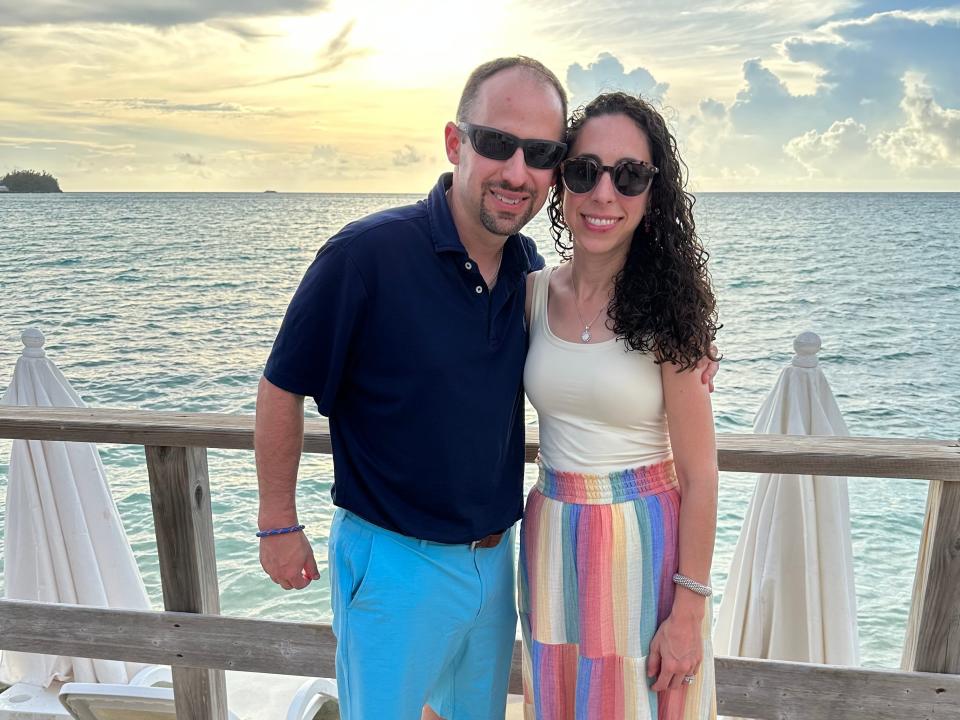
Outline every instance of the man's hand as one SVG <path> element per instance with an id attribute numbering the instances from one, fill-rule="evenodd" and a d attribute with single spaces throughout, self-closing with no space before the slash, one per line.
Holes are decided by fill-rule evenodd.
<path id="1" fill-rule="evenodd" d="M 269 536 L 260 539 L 260 558 L 261 566 L 271 579 L 285 590 L 305 588 L 312 580 L 320 579 L 319 573 L 311 546 L 304 533 L 300 532 Z"/>
<path id="2" fill-rule="evenodd" d="M 697 369 L 701 371 L 701 379 L 702 383 L 708 385 L 711 394 L 715 389 L 714 380 L 719 370 L 720 365 L 718 361 L 711 360 L 709 356 L 705 356 L 697 363 Z M 711 344 L 710 352 L 712 356 L 718 357 L 718 350 L 715 344 Z"/>

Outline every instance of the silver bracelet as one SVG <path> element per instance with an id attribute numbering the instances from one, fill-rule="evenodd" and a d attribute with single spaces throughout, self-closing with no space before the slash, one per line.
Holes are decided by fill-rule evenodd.
<path id="1" fill-rule="evenodd" d="M 673 575 L 673 582 L 686 588 L 703 597 L 710 597 L 713 593 L 712 588 L 697 582 L 688 577 L 678 573 Z"/>

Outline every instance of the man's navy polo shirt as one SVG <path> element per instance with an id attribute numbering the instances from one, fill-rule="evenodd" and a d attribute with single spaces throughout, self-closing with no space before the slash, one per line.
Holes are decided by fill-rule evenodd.
<path id="1" fill-rule="evenodd" d="M 329 417 L 335 473 L 333 502 L 373 523 L 408 536 L 445 543 L 466 543 L 509 528 L 521 516 L 524 451 L 522 373 L 528 341 L 523 319 L 526 273 L 544 266 L 532 240 L 519 234 L 507 238 L 496 284 L 491 292 L 459 239 L 445 196 L 451 175 L 444 175 L 424 202 L 380 212 L 347 225 L 324 245 L 305 275 L 288 308 L 263 374 L 271 383 L 290 392 L 314 398 L 321 414 Z"/>

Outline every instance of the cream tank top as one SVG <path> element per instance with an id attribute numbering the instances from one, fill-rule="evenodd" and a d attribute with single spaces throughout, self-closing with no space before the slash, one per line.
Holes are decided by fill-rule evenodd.
<path id="1" fill-rule="evenodd" d="M 556 268 L 552 267 L 535 274 L 531 311 L 529 346 L 524 373 L 525 391 L 539 415 L 541 460 L 547 467 L 563 471 L 602 474 L 663 461 L 671 456 L 663 396 L 660 366 L 655 363 L 652 354 L 627 350 L 622 341 L 616 338 L 600 343 L 576 343 L 561 339 L 550 330 L 547 312 L 550 276 Z"/>

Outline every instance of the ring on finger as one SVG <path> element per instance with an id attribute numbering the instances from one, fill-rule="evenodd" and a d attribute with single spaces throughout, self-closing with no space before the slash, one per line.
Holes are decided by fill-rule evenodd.
<path id="1" fill-rule="evenodd" d="M 696 677 L 695 675 L 685 675 L 682 680 L 683 683 L 688 685 L 693 683 Z"/>

